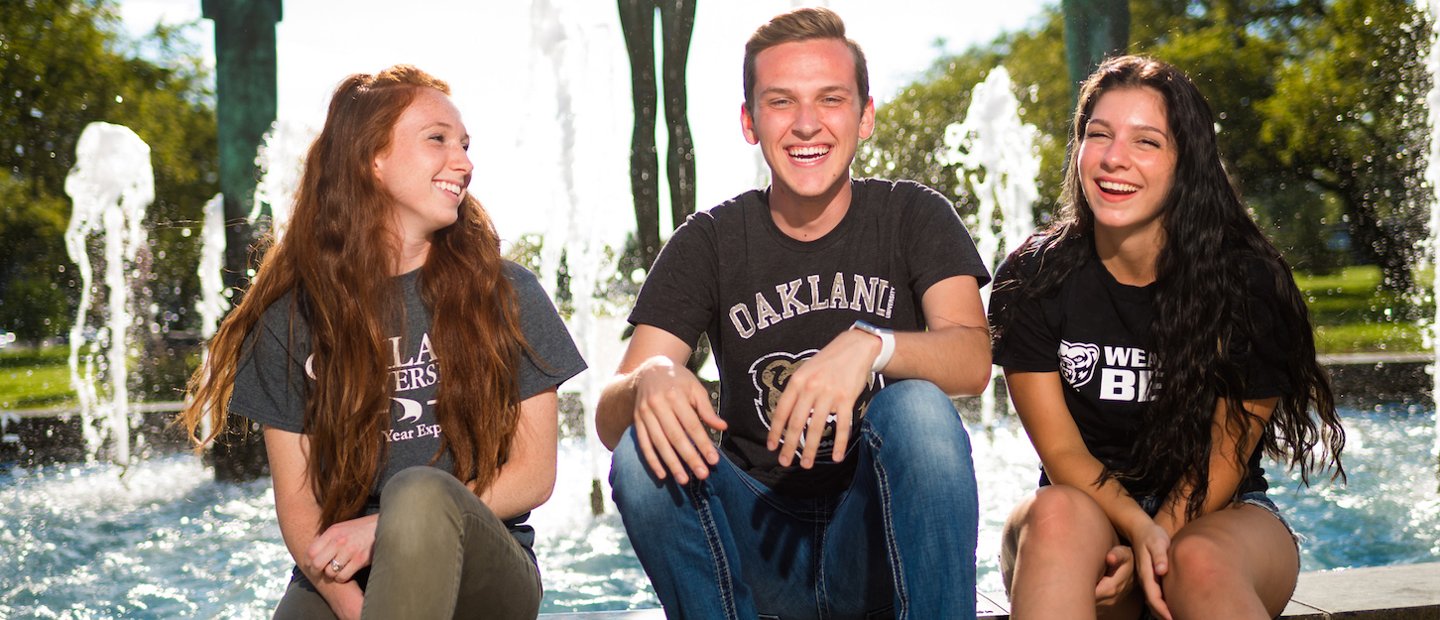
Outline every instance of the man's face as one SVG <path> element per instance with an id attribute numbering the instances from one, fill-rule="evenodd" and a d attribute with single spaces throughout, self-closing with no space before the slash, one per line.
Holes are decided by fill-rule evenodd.
<path id="1" fill-rule="evenodd" d="M 874 127 L 873 101 L 860 101 L 856 82 L 854 58 L 847 45 L 839 39 L 815 39 L 782 44 L 760 52 L 755 59 L 754 112 L 742 105 L 742 127 L 747 141 L 760 146 L 772 174 L 771 199 L 808 201 L 833 196 L 849 182 L 849 168 L 860 140 L 870 136 Z"/>

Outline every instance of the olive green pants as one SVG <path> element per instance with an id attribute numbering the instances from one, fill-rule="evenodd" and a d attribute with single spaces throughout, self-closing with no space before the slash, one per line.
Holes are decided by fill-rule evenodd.
<path id="1" fill-rule="evenodd" d="M 510 535 L 505 525 L 473 493 L 447 472 L 430 467 L 411 467 L 391 478 L 383 493 L 363 611 L 364 618 L 460 619 L 465 618 L 534 619 L 538 614 L 542 591 L 538 571 L 528 552 Z M 278 620 L 335 618 L 328 605 L 318 593 L 297 582 L 291 583 L 273 615 Z"/>

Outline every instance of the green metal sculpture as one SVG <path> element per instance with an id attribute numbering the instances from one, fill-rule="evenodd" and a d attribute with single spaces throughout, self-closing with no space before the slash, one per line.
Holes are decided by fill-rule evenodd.
<path id="1" fill-rule="evenodd" d="M 275 24 L 281 20 L 282 0 L 201 0 L 203 16 L 214 22 L 217 75 L 217 103 L 220 185 L 223 194 L 227 245 L 223 275 L 225 286 L 236 293 L 235 304 L 244 287 L 250 262 L 249 252 L 256 238 L 253 227 L 244 223 L 251 209 L 258 180 L 256 153 L 264 135 L 277 117 L 277 53 Z M 246 432 L 249 421 L 231 415 L 232 425 L 211 450 L 211 459 L 217 479 L 231 481 L 251 480 L 266 472 L 265 450 L 259 432 Z"/>
<path id="2" fill-rule="evenodd" d="M 679 226 L 695 208 L 695 174 L 694 149 L 687 117 L 685 72 L 696 7 L 696 0 L 618 0 L 619 13 L 632 71 L 632 94 L 635 120 L 631 152 L 631 181 L 637 225 L 636 239 L 643 265 L 648 269 L 659 252 L 658 154 L 655 139 L 655 121 L 657 98 L 655 70 L 655 11 L 660 13 L 665 117 L 668 137 L 667 166 L 673 226 Z"/>
<path id="3" fill-rule="evenodd" d="M 1080 83 L 1108 56 L 1125 52 L 1129 42 L 1130 14 L 1128 0 L 1062 0 L 1067 65 L 1072 89 L 1072 100 L 1077 97 Z"/>

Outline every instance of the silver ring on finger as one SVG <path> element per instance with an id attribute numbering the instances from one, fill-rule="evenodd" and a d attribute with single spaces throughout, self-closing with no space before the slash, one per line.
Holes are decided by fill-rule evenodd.
<path id="1" fill-rule="evenodd" d="M 344 568 L 345 564 L 338 561 L 338 559 L 333 559 L 329 564 L 329 568 L 336 573 L 340 572 Z"/>

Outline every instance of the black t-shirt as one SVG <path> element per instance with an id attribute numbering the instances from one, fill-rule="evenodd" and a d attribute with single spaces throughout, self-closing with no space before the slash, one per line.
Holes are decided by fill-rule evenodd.
<path id="1" fill-rule="evenodd" d="M 1155 285 L 1136 287 L 1118 283 L 1095 255 L 1074 271 L 1050 295 L 1018 302 L 1021 281 L 1035 277 L 1043 258 L 1032 253 L 1019 261 L 1007 261 L 998 268 L 990 304 L 992 324 L 995 328 L 994 363 L 1014 372 L 1060 372 L 1065 402 L 1090 453 L 1113 470 L 1127 465 L 1145 408 L 1154 400 L 1156 383 L 1150 358 Z M 1251 333 L 1266 335 L 1232 349 L 1248 352 L 1238 360 L 1244 376 L 1243 399 L 1260 399 L 1283 395 L 1290 390 L 1279 331 L 1272 326 L 1279 302 L 1259 261 L 1248 265 Z M 1260 463 L 1260 450 L 1256 450 L 1249 462 L 1249 473 L 1236 492 L 1264 491 L 1267 486 Z M 1050 484 L 1042 469 L 1041 485 Z"/>
<path id="2" fill-rule="evenodd" d="M 442 430 L 434 415 L 442 364 L 430 346 L 431 313 L 420 298 L 420 269 L 394 278 L 396 290 L 403 300 L 406 324 L 391 326 L 388 364 L 393 389 L 390 427 L 384 431 L 387 442 L 387 460 L 380 469 L 366 515 L 378 511 L 379 498 L 390 478 L 407 467 L 428 464 L 439 448 Z M 298 309 L 292 314 L 293 290 L 272 303 L 247 338 L 229 406 L 231 411 L 265 425 L 301 434 L 311 345 L 308 328 Z M 504 273 L 515 288 L 522 331 L 536 358 L 525 355 L 519 368 L 519 395 L 522 400 L 563 383 L 586 367 L 551 301 L 532 273 L 517 264 L 506 262 Z M 534 535 L 527 513 L 505 521 L 510 533 L 527 549 L 533 545 Z M 453 460 L 446 452 L 433 466 L 451 472 Z"/>
<path id="3" fill-rule="evenodd" d="M 639 295 L 629 322 L 659 327 L 694 347 L 701 333 L 707 333 L 720 370 L 720 415 L 730 425 L 720 444 L 726 455 L 759 481 L 782 493 L 803 496 L 831 495 L 848 487 L 855 459 L 846 459 L 839 465 L 820 457 L 812 469 L 779 467 L 776 454 L 765 447 L 771 413 L 793 370 L 858 320 L 898 330 L 913 331 L 925 329 L 921 298 L 931 285 L 953 276 L 972 275 L 983 285 L 990 279 L 971 239 L 948 200 L 932 190 L 908 181 L 854 180 L 851 207 L 836 228 L 821 238 L 806 242 L 787 237 L 773 222 L 765 191 L 750 191 L 710 210 L 694 214 L 673 235 L 660 254 Z M 886 384 L 883 376 L 875 375 L 858 400 L 851 419 L 858 422 L 872 395 Z M 834 430 L 827 430 L 817 453 L 829 455 Z"/>

